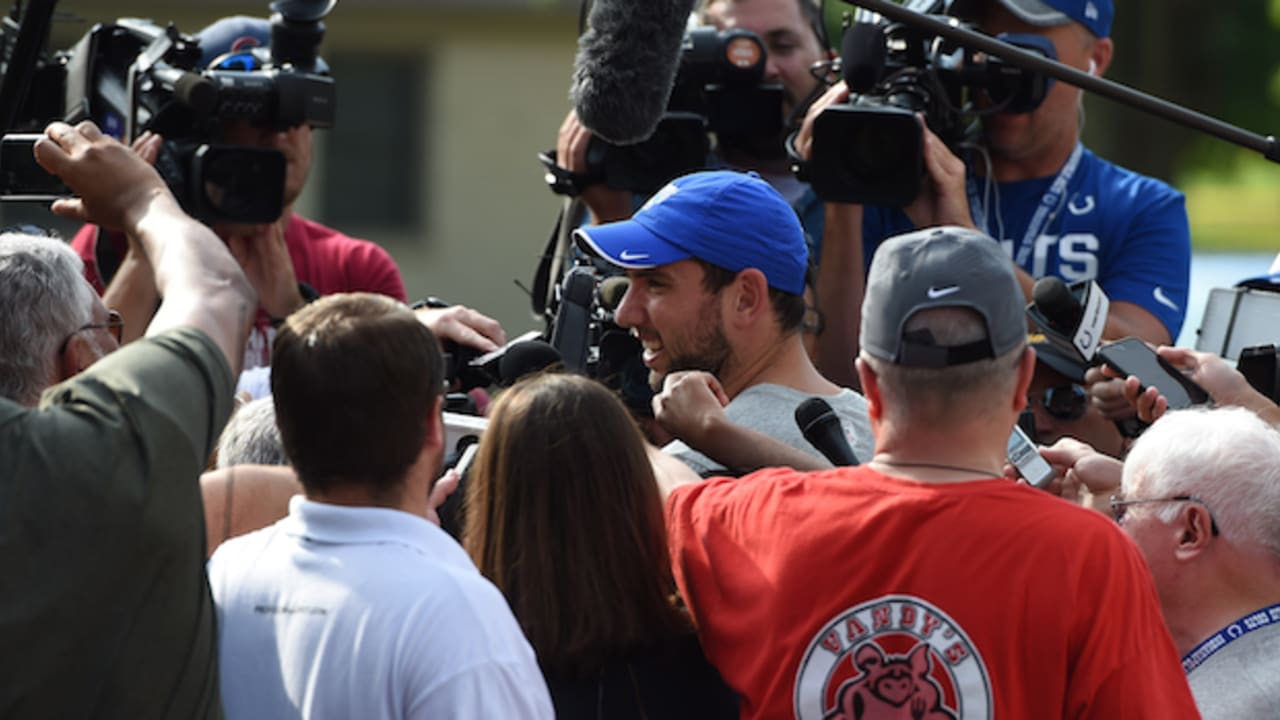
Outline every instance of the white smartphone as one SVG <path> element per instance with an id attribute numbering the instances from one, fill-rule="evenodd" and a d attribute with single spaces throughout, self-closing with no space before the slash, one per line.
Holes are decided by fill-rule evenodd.
<path id="1" fill-rule="evenodd" d="M 1015 426 L 1009 438 L 1007 453 L 1008 460 L 1028 483 L 1038 488 L 1044 488 L 1055 477 L 1055 473 L 1051 466 L 1039 453 L 1034 442 L 1030 439 L 1020 427 Z"/>

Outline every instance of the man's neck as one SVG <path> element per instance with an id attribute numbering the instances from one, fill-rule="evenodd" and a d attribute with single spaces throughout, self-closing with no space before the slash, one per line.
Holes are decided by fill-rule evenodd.
<path id="1" fill-rule="evenodd" d="M 1003 435 L 990 423 L 973 424 L 909 422 L 900 424 L 892 420 L 884 419 L 875 424 L 876 449 L 871 463 L 886 474 L 922 482 L 946 483 L 1001 477 L 1006 460 L 1007 430 Z"/>
<path id="2" fill-rule="evenodd" d="M 1228 569 L 1198 582 L 1191 580 L 1179 583 L 1178 591 L 1174 598 L 1166 599 L 1165 618 L 1179 655 L 1184 656 L 1202 642 L 1242 617 L 1261 609 L 1280 602 L 1280 563 L 1258 558 L 1245 559 L 1238 556 L 1209 562 L 1227 563 Z"/>
<path id="3" fill-rule="evenodd" d="M 815 395 L 832 395 L 840 391 L 840 387 L 829 381 L 816 370 L 804 348 L 800 333 L 791 333 L 762 344 L 755 352 L 735 353 L 721 373 L 719 379 L 727 395 L 732 399 L 748 388 L 759 384 L 770 383 L 784 386 Z"/>
<path id="4" fill-rule="evenodd" d="M 1057 142 L 1049 150 L 1024 157 L 1009 157 L 1001 155 L 996 152 L 991 152 L 992 173 L 996 182 L 1012 182 L 1049 177 L 1055 175 L 1063 168 L 1078 142 L 1076 135 L 1064 135 L 1061 141 Z"/>

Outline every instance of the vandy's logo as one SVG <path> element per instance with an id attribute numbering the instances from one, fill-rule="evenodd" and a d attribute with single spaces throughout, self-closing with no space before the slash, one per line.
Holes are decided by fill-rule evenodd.
<path id="1" fill-rule="evenodd" d="M 993 714 L 991 688 L 987 671 L 978 651 L 959 626 L 937 607 L 912 596 L 892 595 L 879 598 L 846 610 L 826 624 L 810 643 L 798 671 L 793 694 L 796 719 L 803 720 L 988 720 Z"/>

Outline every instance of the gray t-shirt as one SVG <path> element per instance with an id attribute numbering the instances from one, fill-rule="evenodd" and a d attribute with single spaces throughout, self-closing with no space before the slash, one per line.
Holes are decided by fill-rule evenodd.
<path id="1" fill-rule="evenodd" d="M 748 387 L 723 408 L 729 420 L 771 437 L 790 446 L 809 452 L 817 457 L 823 457 L 803 436 L 794 419 L 794 413 L 797 406 L 812 395 L 786 386 L 766 383 Z M 872 457 L 874 444 L 867 415 L 867 404 L 864 397 L 848 389 L 842 389 L 838 394 L 823 397 L 839 417 L 847 439 L 857 458 L 864 463 Z M 665 446 L 664 451 L 679 458 L 701 475 L 726 471 L 725 467 L 693 449 L 677 439 Z"/>
<path id="2" fill-rule="evenodd" d="M 1213 655 L 1188 675 L 1188 682 L 1204 720 L 1252 720 L 1277 717 L 1280 700 L 1280 621 L 1272 623 L 1240 637 Z"/>

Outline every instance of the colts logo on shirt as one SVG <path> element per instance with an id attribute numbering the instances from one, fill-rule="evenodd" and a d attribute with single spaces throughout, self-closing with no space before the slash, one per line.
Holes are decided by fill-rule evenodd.
<path id="1" fill-rule="evenodd" d="M 850 608 L 829 621 L 811 641 L 797 673 L 793 694 L 795 715 L 799 720 L 953 720 L 990 719 L 994 712 L 988 672 L 976 648 L 957 624 L 938 608 L 915 597 L 892 594 Z"/>

